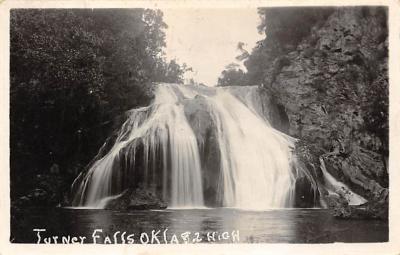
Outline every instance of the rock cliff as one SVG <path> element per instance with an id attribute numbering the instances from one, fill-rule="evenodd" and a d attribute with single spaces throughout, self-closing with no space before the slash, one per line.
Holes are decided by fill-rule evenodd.
<path id="1" fill-rule="evenodd" d="M 274 58 L 273 64 L 265 71 L 264 88 L 275 100 L 277 104 L 283 107 L 288 119 L 289 134 L 302 140 L 302 145 L 311 149 L 313 156 L 322 159 L 325 163 L 327 171 L 354 191 L 370 201 L 387 200 L 388 188 L 388 121 L 387 117 L 388 105 L 387 31 L 385 10 L 380 8 L 338 8 L 324 19 L 315 23 L 308 34 L 292 50 L 281 54 Z"/>

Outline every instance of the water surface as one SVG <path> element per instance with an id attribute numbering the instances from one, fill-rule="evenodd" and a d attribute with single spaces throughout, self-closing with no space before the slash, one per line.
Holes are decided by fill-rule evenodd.
<path id="1" fill-rule="evenodd" d="M 111 238 L 117 231 L 122 232 L 126 231 L 126 235 L 134 234 L 135 243 L 139 243 L 139 236 L 143 233 L 147 233 L 151 238 L 151 232 L 160 230 L 159 235 L 161 243 L 165 243 L 163 233 L 166 229 L 166 241 L 170 242 L 174 234 L 178 237 L 178 241 L 182 243 L 181 234 L 187 231 L 191 232 L 190 241 L 208 243 L 238 243 L 236 236 L 232 236 L 233 231 L 239 231 L 239 242 L 244 243 L 319 243 L 342 242 L 383 242 L 388 240 L 388 222 L 373 220 L 342 220 L 333 218 L 327 210 L 315 209 L 288 209 L 264 211 L 247 211 L 227 208 L 207 209 L 164 210 L 160 211 L 154 210 L 127 212 L 123 212 L 89 209 L 74 209 L 62 208 L 46 209 L 36 208 L 13 214 L 10 241 L 18 243 L 37 243 L 37 236 L 33 229 L 47 229 L 41 233 L 43 237 L 54 236 L 85 236 L 84 243 L 93 243 L 92 235 L 95 228 L 103 231 L 96 233 L 100 236 L 95 241 L 103 243 L 107 235 Z M 206 238 L 214 232 L 214 240 Z M 121 242 L 117 232 L 117 243 Z M 230 236 L 225 239 L 220 236 L 225 232 L 224 237 Z M 199 236 L 194 236 L 197 231 Z"/>

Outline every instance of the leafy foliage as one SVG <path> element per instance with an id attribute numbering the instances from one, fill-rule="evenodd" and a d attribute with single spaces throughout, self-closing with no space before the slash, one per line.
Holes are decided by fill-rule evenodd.
<path id="1" fill-rule="evenodd" d="M 147 104 L 151 98 L 149 91 L 151 82 L 181 82 L 185 69 L 173 61 L 167 64 L 162 53 L 165 42 L 164 30 L 168 27 L 163 21 L 163 13 L 157 10 L 131 9 L 17 9 L 11 11 L 10 24 L 10 132 L 12 193 L 17 193 L 36 174 L 46 173 L 54 163 L 59 165 L 62 173 L 67 174 L 66 170 L 86 164 L 104 140 L 110 129 L 111 120 L 124 111 L 133 107 Z"/>
<path id="2" fill-rule="evenodd" d="M 242 69 L 240 69 L 239 65 L 234 63 L 231 63 L 225 67 L 226 69 L 222 71 L 221 75 L 218 79 L 218 86 L 229 86 L 240 85 L 244 85 L 247 83 L 245 73 Z"/>
<path id="3" fill-rule="evenodd" d="M 256 46 L 244 63 L 248 71 L 247 75 L 248 79 L 251 84 L 258 84 L 262 83 L 266 75 L 265 71 L 270 67 L 276 58 L 296 49 L 301 40 L 308 36 L 313 28 L 315 29 L 323 24 L 326 19 L 334 10 L 333 8 L 311 7 L 300 8 L 296 7 L 290 8 L 281 8 L 259 8 L 258 11 L 261 21 L 258 27 L 259 33 L 266 33 L 266 38 L 258 42 Z"/>

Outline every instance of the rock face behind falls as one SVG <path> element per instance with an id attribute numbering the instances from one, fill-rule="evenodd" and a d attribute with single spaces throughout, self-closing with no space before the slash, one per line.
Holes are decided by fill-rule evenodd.
<path id="1" fill-rule="evenodd" d="M 159 84 L 154 87 L 155 98 L 151 106 L 130 110 L 121 126 L 106 142 L 97 155 L 84 171 L 77 177 L 72 188 L 74 206 L 110 207 L 105 204 L 124 204 L 128 202 L 115 203 L 109 201 L 118 198 L 122 191 L 138 189 L 151 192 L 169 203 L 170 207 L 226 206 L 258 210 L 298 206 L 313 206 L 318 204 L 319 193 L 315 173 L 309 173 L 307 168 L 298 162 L 297 157 L 293 154 L 295 139 L 284 134 L 289 130 L 288 119 L 282 107 L 276 104 L 264 89 L 257 86 L 248 86 L 216 88 L 171 84 Z"/>
<path id="2" fill-rule="evenodd" d="M 386 201 L 388 192 L 388 123 L 387 114 L 388 110 L 387 27 L 387 14 L 384 8 L 370 7 L 332 9 L 330 14 L 312 25 L 308 34 L 290 50 L 282 51 L 265 71 L 264 87 L 277 103 L 284 108 L 288 118 L 289 135 L 300 138 L 301 142 L 298 147 L 299 157 L 305 158 L 309 168 L 320 168 L 320 159 L 324 161 L 327 172 L 370 201 Z"/>

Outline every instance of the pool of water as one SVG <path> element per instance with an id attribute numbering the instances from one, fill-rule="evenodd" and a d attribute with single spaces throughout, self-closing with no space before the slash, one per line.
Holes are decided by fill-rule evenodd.
<path id="1" fill-rule="evenodd" d="M 90 209 L 55 208 L 51 209 L 32 208 L 19 212 L 12 212 L 11 231 L 10 241 L 16 243 L 37 243 L 39 231 L 40 242 L 48 241 L 60 243 L 62 240 L 72 242 L 72 238 L 76 236 L 75 242 L 92 243 L 131 243 L 182 243 L 186 242 L 193 243 L 318 243 L 343 242 L 384 242 L 388 240 L 388 222 L 373 220 L 344 220 L 333 218 L 327 210 L 317 209 L 286 209 L 263 211 L 248 211 L 226 208 L 207 209 L 155 210 L 124 212 Z M 56 240 L 51 236 L 57 236 Z"/>

